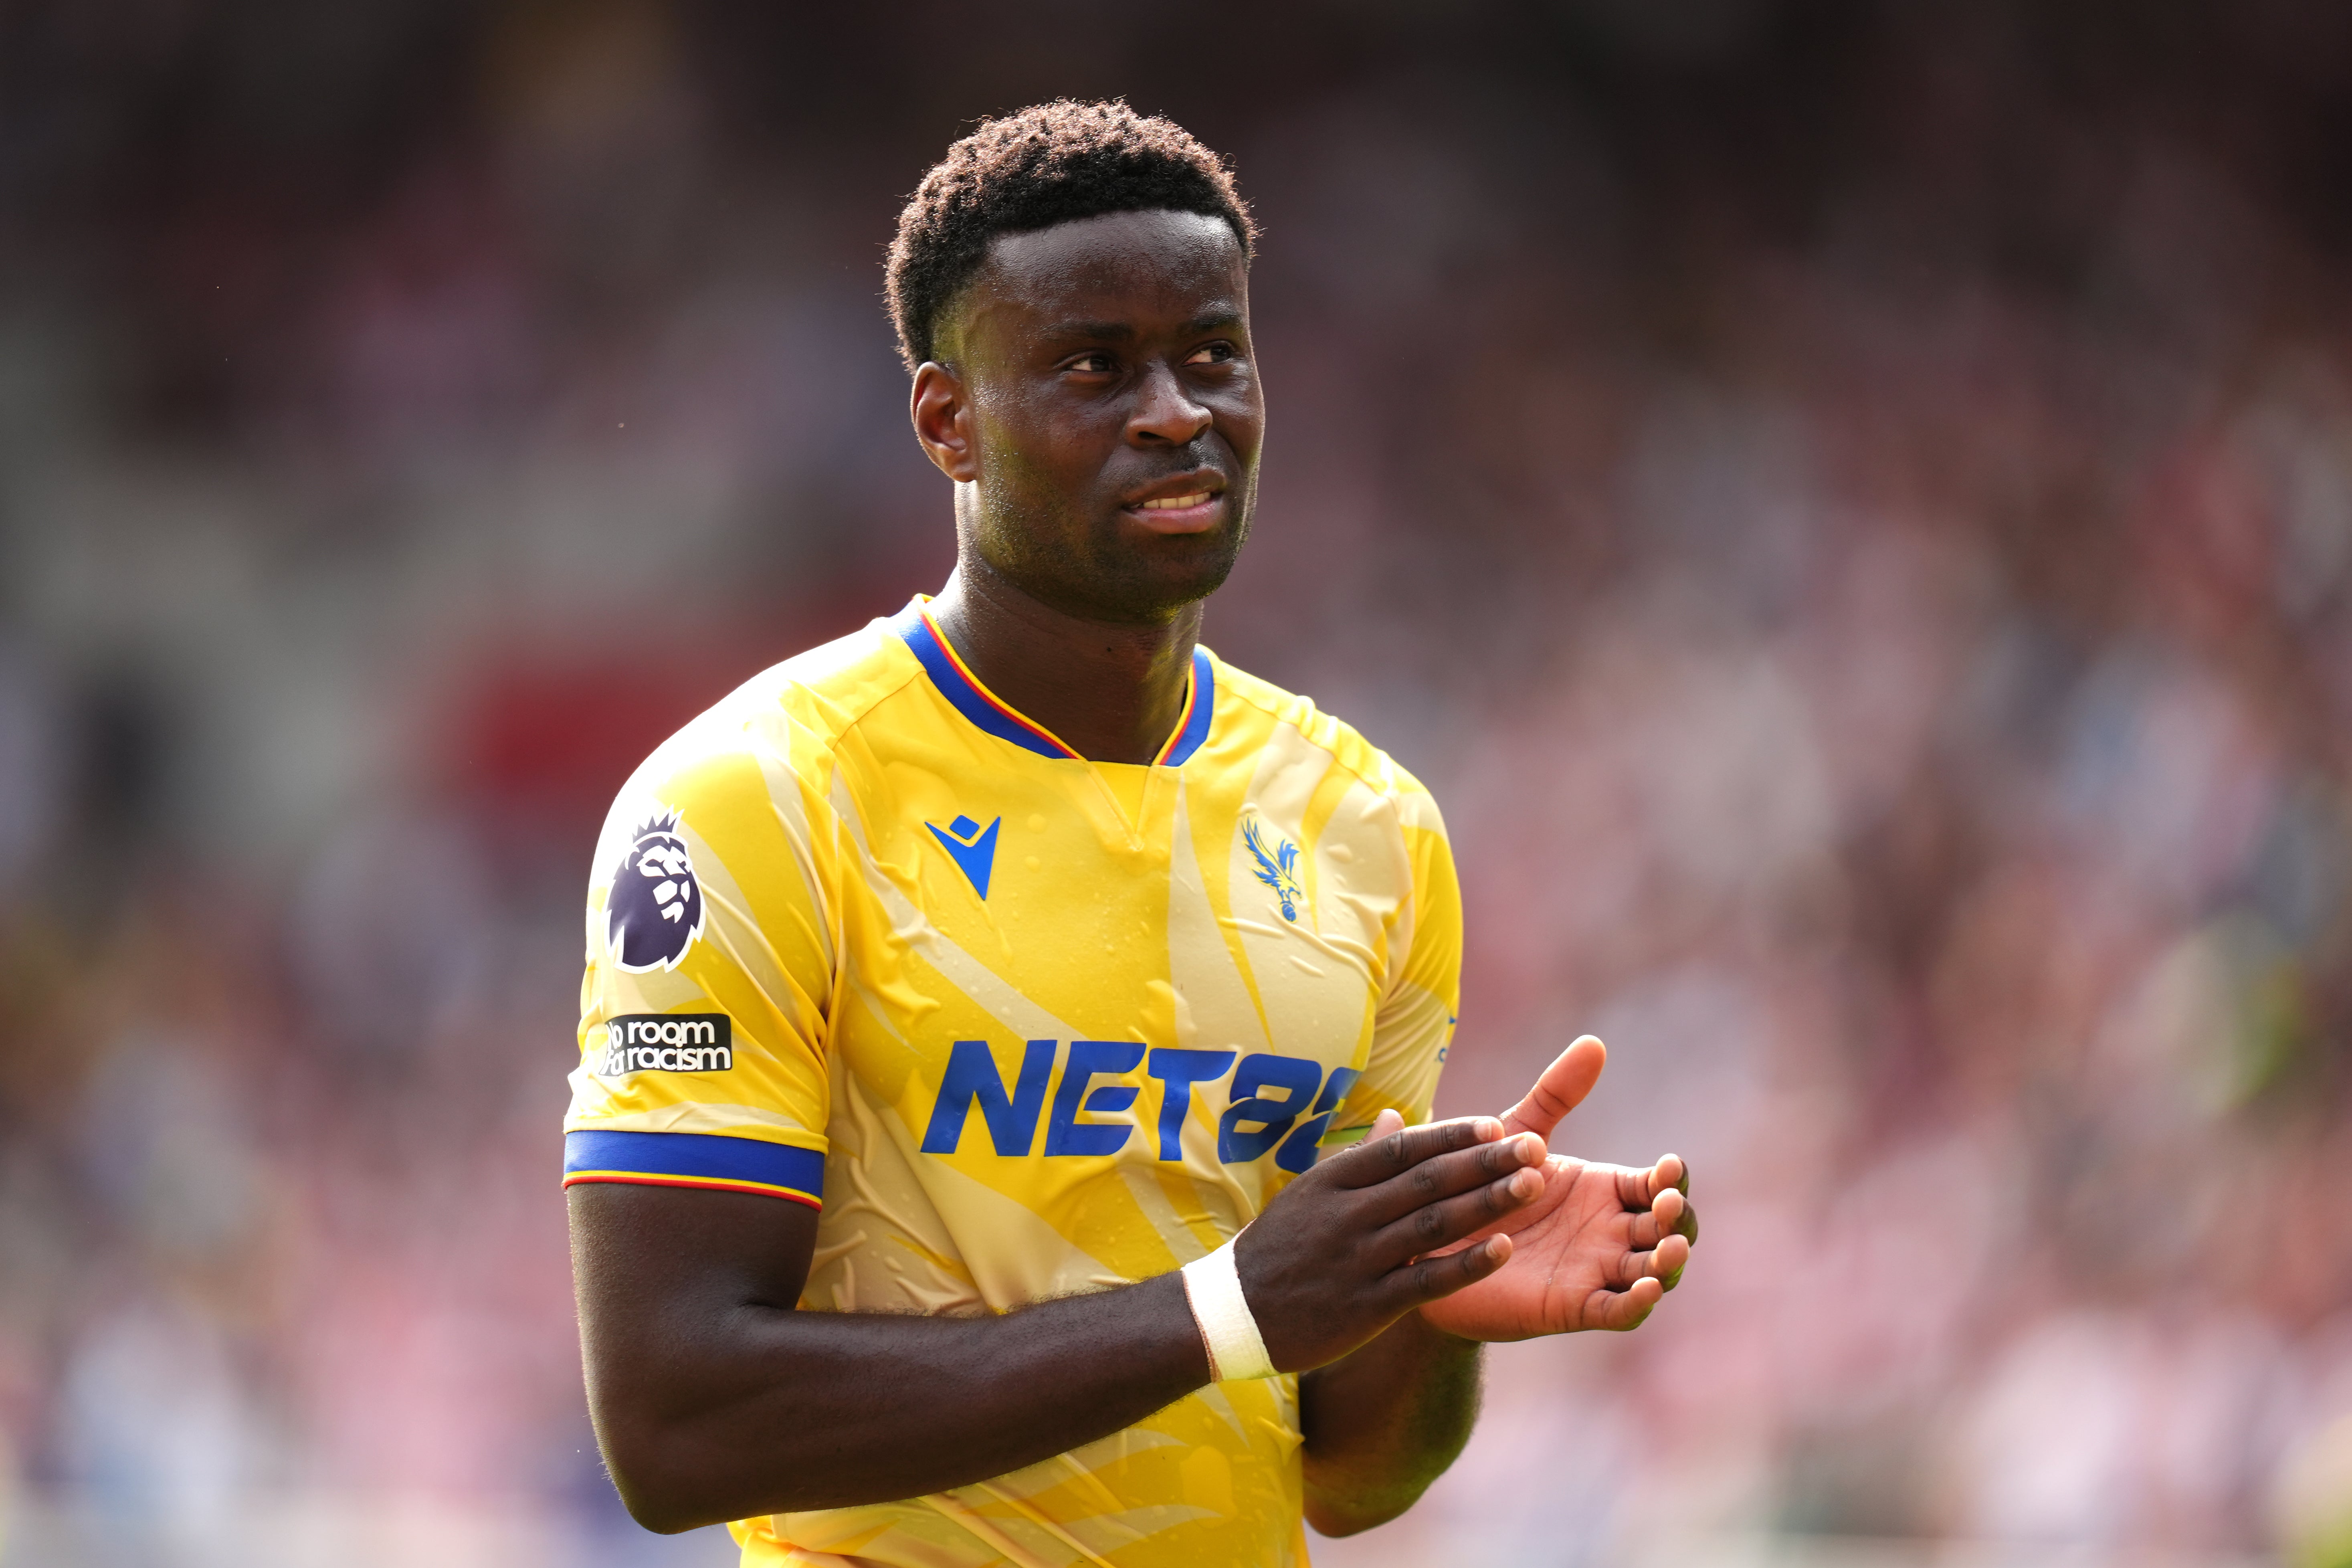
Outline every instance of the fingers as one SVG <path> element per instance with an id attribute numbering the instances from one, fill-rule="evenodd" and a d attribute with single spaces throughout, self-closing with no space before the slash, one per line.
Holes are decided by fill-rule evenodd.
<path id="1" fill-rule="evenodd" d="M 1588 1095 L 1606 1063 L 1606 1047 L 1599 1038 L 1588 1034 L 1578 1038 L 1544 1070 L 1528 1094 L 1502 1118 L 1508 1132 L 1530 1131 L 1547 1139 L 1559 1122 Z"/>
<path id="2" fill-rule="evenodd" d="M 1315 1169 L 1318 1174 L 1328 1171 L 1338 1184 L 1349 1188 L 1375 1185 L 1434 1155 L 1475 1142 L 1475 1119 L 1427 1123 L 1416 1128 L 1405 1128 L 1401 1113 L 1391 1108 L 1381 1111 L 1362 1142 L 1321 1162 Z"/>
<path id="3" fill-rule="evenodd" d="M 1415 1206 L 1385 1228 L 1375 1239 L 1375 1246 L 1400 1264 L 1413 1257 L 1441 1249 L 1490 1225 L 1540 1195 L 1546 1184 L 1540 1172 L 1524 1167 L 1459 1195 Z M 1413 1173 L 1433 1170 L 1439 1163 L 1434 1161 Z"/>
<path id="4" fill-rule="evenodd" d="M 1629 1244 L 1636 1249 L 1622 1256 L 1611 1284 L 1621 1302 L 1653 1285 L 1658 1296 L 1676 1288 L 1698 1235 L 1696 1210 L 1686 1196 L 1690 1172 L 1678 1156 L 1668 1154 L 1646 1172 L 1620 1172 L 1618 1178 L 1619 1198 L 1630 1208 L 1644 1208 L 1630 1217 L 1627 1229 Z M 1632 1328 L 1646 1317 L 1648 1310 L 1616 1307 L 1605 1327 Z"/>
<path id="5" fill-rule="evenodd" d="M 1664 1194 L 1671 1193 L 1686 1201 L 1690 1178 L 1687 1167 L 1678 1155 L 1667 1154 L 1647 1170 L 1616 1167 L 1615 1173 L 1619 1200 L 1626 1209 L 1638 1212 L 1650 1209 Z"/>
<path id="6" fill-rule="evenodd" d="M 1649 1221 L 1656 1237 L 1676 1233 L 1694 1243 L 1697 1237 L 1697 1223 L 1696 1207 L 1679 1190 L 1669 1188 L 1654 1200 L 1648 1214 L 1641 1217 Z"/>
<path id="7" fill-rule="evenodd" d="M 1546 1156 L 1540 1140 L 1523 1134 L 1512 1139 L 1498 1139 L 1429 1158 L 1360 1194 L 1365 1218 L 1375 1226 L 1402 1221 L 1426 1210 L 1442 1209 L 1443 1201 L 1499 1186 L 1526 1171 L 1527 1180 L 1511 1201 L 1489 1209 L 1485 1224 L 1540 1194 L 1546 1185 L 1543 1172 L 1528 1168 L 1541 1165 Z M 1432 1236 L 1444 1220 L 1435 1216 L 1417 1221 Z M 1457 1230 L 1444 1238 L 1449 1242 L 1469 1232 Z"/>
<path id="8" fill-rule="evenodd" d="M 1653 1168 L 1649 1188 L 1655 1195 L 1651 1202 L 1651 1212 L 1657 1216 L 1663 1231 L 1676 1233 L 1689 1243 L 1695 1244 L 1699 1235 L 1696 1210 L 1687 1198 L 1691 1177 L 1686 1163 L 1670 1152 Z"/>
<path id="9" fill-rule="evenodd" d="M 1667 1153 L 1653 1167 L 1651 1190 L 1654 1194 L 1668 1188 L 1674 1189 L 1687 1196 L 1691 1177 L 1686 1163 L 1676 1154 Z"/>
<path id="10" fill-rule="evenodd" d="M 1670 1235 L 1679 1235 L 1690 1243 L 1697 1239 L 1697 1221 L 1695 1206 L 1675 1191 L 1670 1190 L 1654 1203 L 1650 1210 L 1628 1216 L 1628 1236 L 1632 1246 L 1643 1248 L 1655 1247 L 1662 1238 Z"/>
<path id="11" fill-rule="evenodd" d="M 1621 1291 L 1631 1288 L 1643 1279 L 1655 1279 L 1670 1289 L 1689 1260 L 1690 1244 L 1678 1235 L 1669 1234 L 1661 1241 L 1643 1250 L 1628 1250 L 1618 1255 L 1613 1262 L 1601 1266 L 1602 1282 L 1609 1289 Z M 1632 1238 L 1635 1247 L 1639 1247 L 1639 1237 Z"/>
<path id="12" fill-rule="evenodd" d="M 1658 1190 L 1655 1184 L 1656 1170 L 1654 1166 L 1648 1169 L 1616 1167 L 1614 1173 L 1617 1195 L 1622 1206 L 1629 1211 L 1641 1212 L 1649 1210 Z"/>
<path id="13" fill-rule="evenodd" d="M 1586 1326 L 1615 1331 L 1627 1331 L 1640 1325 L 1663 1298 L 1664 1287 L 1656 1279 L 1643 1278 L 1622 1291 L 1596 1290 L 1587 1299 L 1585 1311 Z"/>
<path id="14" fill-rule="evenodd" d="M 1442 1154 L 1490 1143 L 1504 1137 L 1500 1121 L 1491 1117 L 1458 1119 L 1404 1128 L 1397 1112 L 1383 1110 L 1363 1142 L 1324 1162 L 1316 1170 L 1329 1170 L 1339 1185 L 1360 1188 L 1378 1185 Z"/>
<path id="15" fill-rule="evenodd" d="M 1391 1306 L 1398 1315 L 1451 1294 L 1498 1271 L 1512 1255 L 1512 1238 L 1498 1235 L 1454 1252 L 1423 1257 L 1391 1272 L 1384 1282 Z"/>

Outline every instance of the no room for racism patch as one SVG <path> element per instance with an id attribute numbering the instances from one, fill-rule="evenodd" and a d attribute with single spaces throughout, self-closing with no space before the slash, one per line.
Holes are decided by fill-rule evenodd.
<path id="1" fill-rule="evenodd" d="M 724 1014 L 649 1014 L 614 1016 L 607 1021 L 608 1037 L 599 1075 L 614 1078 L 640 1071 L 710 1072 L 732 1069 L 731 1018 Z"/>

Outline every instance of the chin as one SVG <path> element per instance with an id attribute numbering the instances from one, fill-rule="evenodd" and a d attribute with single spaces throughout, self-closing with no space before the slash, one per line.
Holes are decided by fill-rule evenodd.
<path id="1" fill-rule="evenodd" d="M 1116 520 L 1087 542 L 1093 547 L 1051 552 L 1024 549 L 988 552 L 990 566 L 1021 590 L 1064 613 L 1115 624 L 1156 624 L 1213 595 L 1228 578 L 1247 532 L 1246 519 L 1238 530 L 1223 527 L 1195 534 L 1162 535 L 1118 526 Z"/>
<path id="2" fill-rule="evenodd" d="M 1230 573 L 1234 559 L 1229 552 L 1197 563 L 1129 561 L 1093 564 L 1100 569 L 1090 571 L 1061 571 L 1045 578 L 1013 577 L 1014 585 L 1053 607 L 1087 619 L 1116 624 L 1159 624 L 1214 593 Z"/>
<path id="3" fill-rule="evenodd" d="M 1139 551 L 1116 563 L 1108 563 L 1087 586 L 1105 601 L 1119 603 L 1139 618 L 1160 618 L 1208 597 L 1224 584 L 1236 562 L 1239 542 L 1219 532 L 1154 542 L 1191 547 Z"/>

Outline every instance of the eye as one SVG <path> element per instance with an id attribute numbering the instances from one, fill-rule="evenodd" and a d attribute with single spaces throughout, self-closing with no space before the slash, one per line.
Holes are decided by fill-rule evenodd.
<path id="1" fill-rule="evenodd" d="M 1237 356 L 1233 343 L 1221 341 L 1202 346 L 1192 353 L 1184 363 L 1188 364 L 1220 364 L 1228 363 Z"/>
<path id="2" fill-rule="evenodd" d="M 1112 356 L 1108 351 L 1089 351 L 1076 356 L 1066 363 L 1064 369 L 1087 374 L 1109 374 L 1117 368 Z"/>

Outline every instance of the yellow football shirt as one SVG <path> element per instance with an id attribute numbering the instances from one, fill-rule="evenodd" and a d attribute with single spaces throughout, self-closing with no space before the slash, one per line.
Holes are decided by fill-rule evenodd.
<path id="1" fill-rule="evenodd" d="M 1414 779 L 1334 718 L 1198 650 L 1185 718 L 1151 767 L 1090 763 L 990 693 L 958 659 L 918 598 L 899 616 L 762 672 L 656 750 L 621 793 L 597 849 L 564 1178 L 750 1190 L 820 1208 L 816 1249 L 802 1310 L 981 1313 L 1164 1274 L 1223 1244 L 1324 1146 L 1358 1135 L 1383 1106 L 1425 1119 L 1454 1020 L 1460 952 L 1459 892 L 1439 813 Z M 1129 1428 L 992 1481 L 899 1502 L 755 1518 L 733 1525 L 747 1564 L 1170 1568 L 1305 1563 L 1296 1377 L 1210 1385 Z"/>

